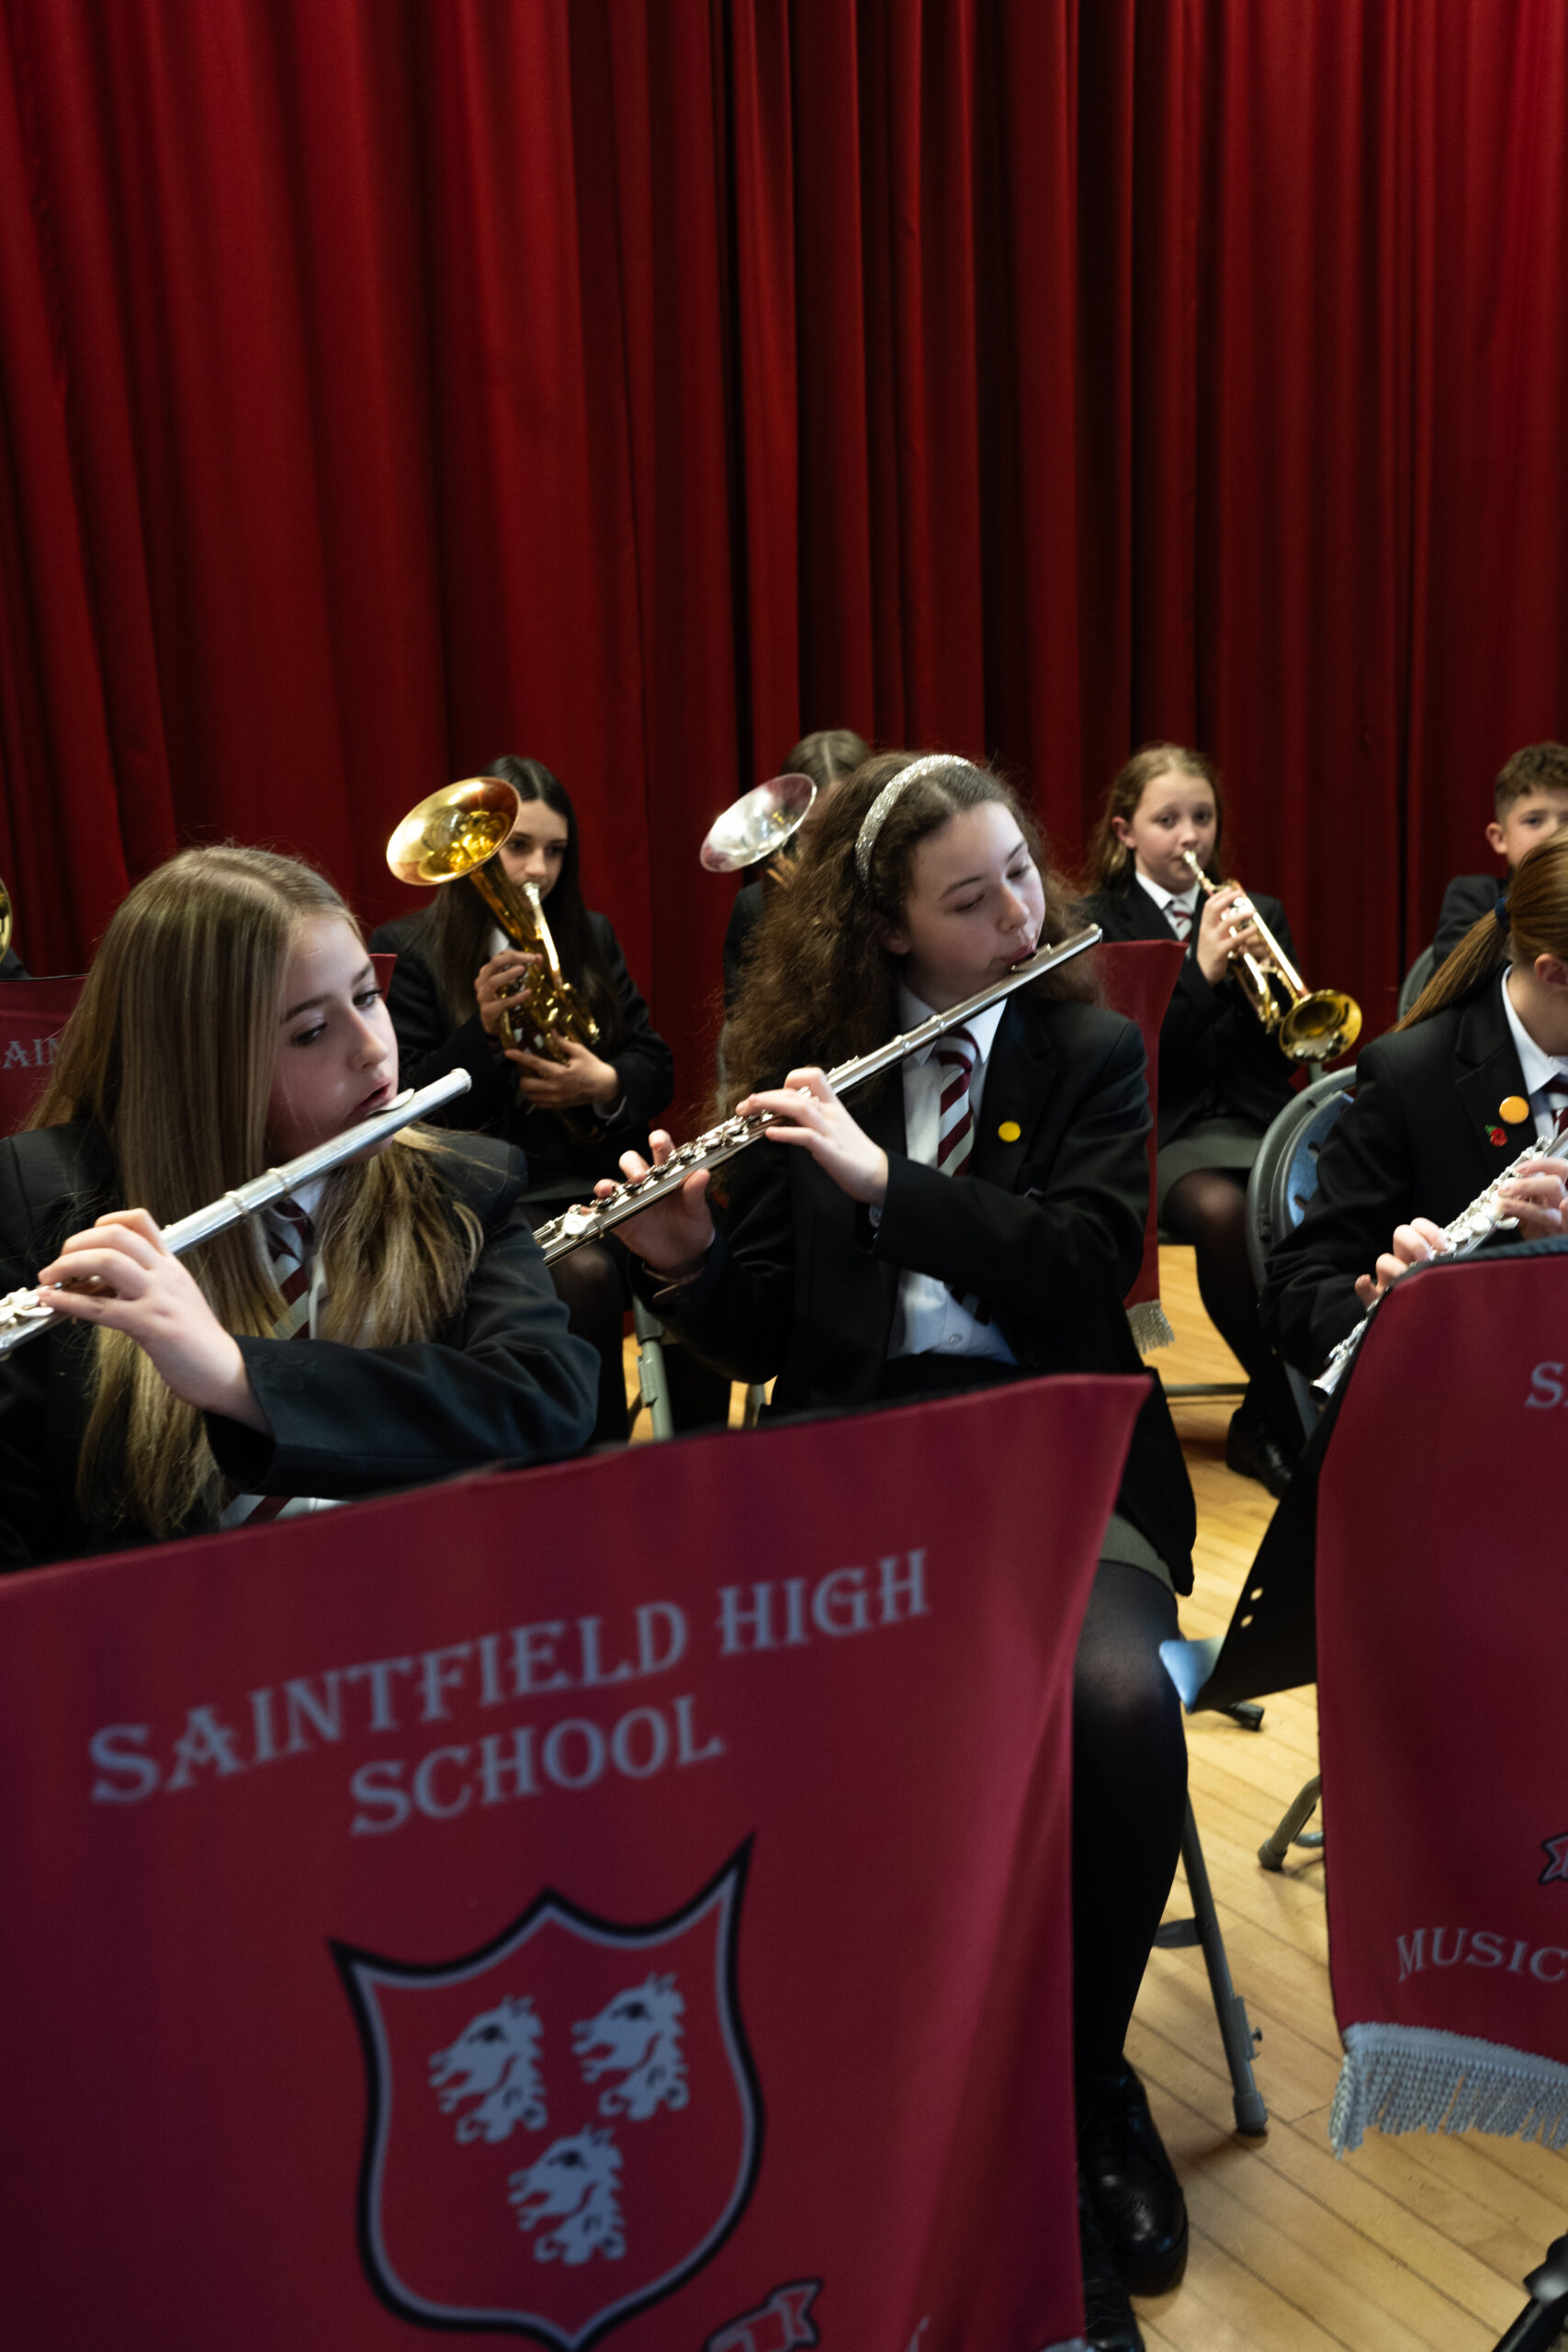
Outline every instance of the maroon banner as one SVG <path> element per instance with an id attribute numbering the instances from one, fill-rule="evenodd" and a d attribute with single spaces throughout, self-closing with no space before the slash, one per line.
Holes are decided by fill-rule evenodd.
<path id="1" fill-rule="evenodd" d="M 1382 1305 L 1359 1351 L 1320 1476 L 1317 1584 L 1321 1739 L 1333 1988 L 1347 2052 L 1331 2126 L 1337 2146 L 1354 2148 L 1366 2130 L 1477 2129 L 1568 2142 L 1568 1808 L 1560 1760 L 1562 1657 L 1568 1647 L 1568 1588 L 1562 1571 L 1561 1477 L 1568 1430 L 1568 1252 L 1490 1254 L 1404 1279 Z"/>
<path id="2" fill-rule="evenodd" d="M 0 983 L 0 1135 L 13 1135 L 21 1128 L 40 1094 L 54 1061 L 60 1032 L 74 1006 L 82 986 L 82 976 Z"/>
<path id="3" fill-rule="evenodd" d="M 1070 1660 L 1142 1384 L 1088 1378 L 1032 1383 L 898 1412 L 635 1450 L 13 1578 L 0 1589 L 0 1871 L 6 1892 L 0 2303 L 17 2352 L 274 2352 L 284 2343 L 383 2352 L 422 2330 L 508 2333 L 562 2352 L 773 2352 L 803 2343 L 857 2352 L 1042 2352 L 1080 2328 L 1069 2041 L 1068 1844 Z"/>

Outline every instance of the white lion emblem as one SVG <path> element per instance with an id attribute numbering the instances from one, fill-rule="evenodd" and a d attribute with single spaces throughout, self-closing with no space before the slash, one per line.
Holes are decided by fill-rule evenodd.
<path id="1" fill-rule="evenodd" d="M 574 2025 L 572 2052 L 581 2063 L 584 2082 L 594 2083 L 607 2073 L 620 2073 L 623 2081 L 601 2093 L 598 2110 L 605 2117 L 624 2111 L 631 2120 L 646 2120 L 653 2117 L 661 2104 L 679 2111 L 689 2102 L 684 2063 L 681 2051 L 679 2021 L 685 2007 L 671 1974 L 650 1975 L 641 1986 L 623 1991 L 593 2018 Z"/>
<path id="2" fill-rule="evenodd" d="M 608 2130 L 587 2129 L 555 2141 L 532 2165 L 511 2176 L 509 2200 L 517 2209 L 519 2228 L 531 2232 L 543 2220 L 555 2224 L 534 2243 L 535 2258 L 540 2262 L 561 2258 L 569 2267 L 582 2264 L 597 2253 L 614 2260 L 624 2256 L 626 2245 L 616 2188 L 622 2160 Z"/>
<path id="3" fill-rule="evenodd" d="M 468 2098 L 479 2096 L 479 2105 L 461 2116 L 455 2130 L 457 2141 L 503 2142 L 518 2123 L 531 2131 L 545 2128 L 547 2105 L 536 2057 L 543 2030 L 530 1997 L 508 1996 L 496 2007 L 476 2016 L 450 2047 L 431 2056 L 431 2089 L 438 2091 L 442 2113 L 450 2114 Z"/>

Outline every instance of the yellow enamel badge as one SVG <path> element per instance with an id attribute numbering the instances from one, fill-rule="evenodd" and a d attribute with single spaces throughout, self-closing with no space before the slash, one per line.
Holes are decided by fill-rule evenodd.
<path id="1" fill-rule="evenodd" d="M 1527 1100 L 1517 1095 L 1510 1095 L 1503 1100 L 1499 1106 L 1499 1114 L 1503 1121 L 1510 1125 L 1522 1124 L 1529 1115 L 1529 1107 Z"/>
<path id="2" fill-rule="evenodd" d="M 1013 1143 L 1020 1139 L 1021 1132 L 1020 1125 L 1015 1121 L 1009 1119 L 1000 1123 L 998 1131 L 999 1139 L 1005 1143 Z"/>

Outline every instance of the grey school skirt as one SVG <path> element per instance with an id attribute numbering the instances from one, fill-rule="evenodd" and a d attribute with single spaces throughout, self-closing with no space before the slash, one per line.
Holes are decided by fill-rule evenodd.
<path id="1" fill-rule="evenodd" d="M 1156 1165 L 1156 1211 L 1162 1220 L 1168 1193 L 1177 1181 L 1198 1169 L 1212 1168 L 1246 1171 L 1252 1167 L 1262 1141 L 1261 1132 L 1234 1114 L 1222 1114 L 1201 1119 L 1157 1153 Z"/>

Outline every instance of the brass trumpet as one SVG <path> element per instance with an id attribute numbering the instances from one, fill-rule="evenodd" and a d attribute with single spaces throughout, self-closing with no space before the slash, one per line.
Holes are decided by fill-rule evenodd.
<path id="1" fill-rule="evenodd" d="M 1252 925 L 1264 943 L 1262 956 L 1245 950 L 1235 960 L 1236 981 L 1262 1025 L 1291 1060 L 1319 1063 L 1336 1060 L 1349 1050 L 1359 1035 L 1363 1016 L 1355 1000 L 1344 992 L 1329 990 L 1308 991 L 1302 977 L 1245 893 L 1235 903 L 1232 913 Z M 1194 853 L 1186 849 L 1180 853 L 1207 897 L 1230 885 L 1217 885 L 1209 878 Z"/>
<path id="2" fill-rule="evenodd" d="M 464 877 L 470 879 L 513 944 L 541 961 L 529 964 L 513 983 L 499 1025 L 502 1043 L 562 1063 L 568 1039 L 592 1047 L 600 1036 L 597 1023 L 563 974 L 536 884 L 515 885 L 493 860 L 514 828 L 523 801 L 513 786 L 501 778 L 483 776 L 457 781 L 428 797 L 409 812 L 389 839 L 385 854 L 395 877 L 413 887 L 437 886 Z"/>

